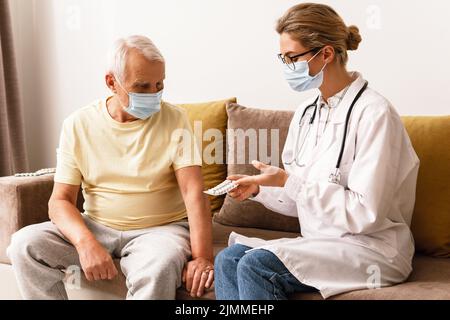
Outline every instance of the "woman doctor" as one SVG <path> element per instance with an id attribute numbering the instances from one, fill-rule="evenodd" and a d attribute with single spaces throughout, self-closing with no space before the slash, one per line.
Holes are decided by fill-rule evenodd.
<path id="1" fill-rule="evenodd" d="M 324 298 L 348 291 L 384 287 L 402 282 L 410 275 L 414 246 L 410 225 L 415 199 L 415 192 L 419 161 L 397 112 L 384 97 L 369 87 L 360 73 L 346 71 L 347 51 L 357 49 L 361 39 L 358 28 L 354 26 L 347 27 L 341 18 L 331 7 L 319 4 L 303 3 L 293 7 L 278 20 L 277 31 L 280 35 L 281 60 L 284 64 L 285 76 L 293 90 L 302 91 L 318 88 L 321 93 L 297 109 L 292 121 L 282 156 L 285 170 L 254 161 L 253 165 L 262 172 L 255 176 L 234 176 L 228 177 L 240 186 L 229 194 L 239 201 L 250 198 L 281 214 L 299 218 L 302 237 L 267 241 L 231 233 L 229 241 L 230 246 L 217 255 L 215 262 L 215 287 L 217 299 L 286 299 L 291 293 L 318 290 Z"/>

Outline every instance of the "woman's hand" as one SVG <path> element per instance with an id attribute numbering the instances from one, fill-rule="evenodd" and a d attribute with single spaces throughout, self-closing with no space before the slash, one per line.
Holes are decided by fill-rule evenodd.
<path id="1" fill-rule="evenodd" d="M 237 188 L 229 192 L 229 195 L 233 198 L 238 201 L 242 201 L 249 198 L 251 196 L 256 196 L 259 192 L 259 186 L 284 187 L 288 177 L 286 171 L 280 168 L 264 164 L 264 163 L 254 160 L 252 163 L 254 167 L 261 171 L 261 174 L 253 176 L 237 175 L 233 175 L 226 178 L 235 182 L 238 186 Z"/>
<path id="2" fill-rule="evenodd" d="M 239 186 L 228 193 L 229 197 L 230 196 L 237 201 L 241 202 L 253 196 L 256 196 L 259 192 L 259 185 L 255 183 L 249 183 L 247 184 L 239 184 Z M 235 182 L 245 178 L 250 177 L 251 176 L 243 175 L 233 175 L 226 178 L 229 180 L 234 181 L 236 181 Z"/>

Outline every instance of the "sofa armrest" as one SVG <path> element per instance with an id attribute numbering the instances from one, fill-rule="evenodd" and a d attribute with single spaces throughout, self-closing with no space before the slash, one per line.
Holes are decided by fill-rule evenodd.
<path id="1" fill-rule="evenodd" d="M 6 177 L 0 177 L 0 263 L 9 263 L 9 259 L 6 255 L 6 249 L 9 245 L 12 234 L 27 225 L 39 223 L 49 220 L 48 215 L 48 201 L 51 195 L 54 183 L 53 179 L 54 175 L 46 175 L 34 177 L 16 177 L 12 176 Z M 82 207 L 82 197 L 78 196 L 78 208 Z"/>

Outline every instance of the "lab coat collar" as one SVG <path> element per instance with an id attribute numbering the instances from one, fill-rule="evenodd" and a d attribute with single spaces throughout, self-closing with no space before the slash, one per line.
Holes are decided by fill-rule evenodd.
<path id="1" fill-rule="evenodd" d="M 361 90 L 365 83 L 363 76 L 359 72 L 355 72 L 357 79 L 353 81 L 344 97 L 340 103 L 334 111 L 335 113 L 332 118 L 330 122 L 333 123 L 344 123 L 349 109 L 353 101 L 360 90 Z"/>
<path id="2" fill-rule="evenodd" d="M 342 99 L 345 95 L 349 88 L 351 84 L 350 83 L 347 89 L 347 87 L 343 89 L 339 92 L 333 96 L 325 100 L 321 94 L 319 100 L 321 104 L 321 105 L 329 108 L 336 108 L 339 104 Z"/>

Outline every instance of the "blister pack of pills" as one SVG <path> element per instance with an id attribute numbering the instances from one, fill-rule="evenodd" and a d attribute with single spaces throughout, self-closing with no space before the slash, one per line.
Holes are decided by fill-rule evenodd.
<path id="1" fill-rule="evenodd" d="M 207 190 L 203 192 L 209 195 L 215 196 L 219 196 L 225 194 L 239 186 L 230 180 L 225 180 L 225 181 L 221 183 L 215 187 Z"/>

